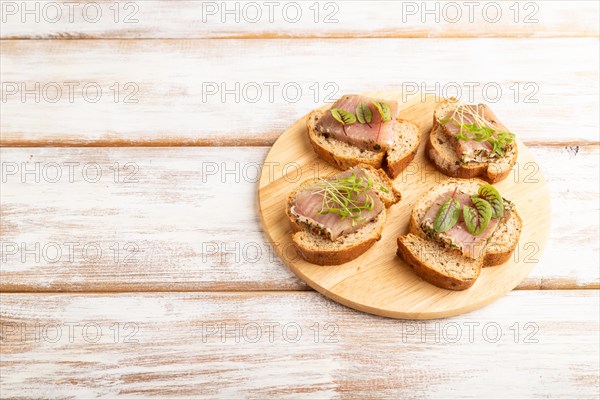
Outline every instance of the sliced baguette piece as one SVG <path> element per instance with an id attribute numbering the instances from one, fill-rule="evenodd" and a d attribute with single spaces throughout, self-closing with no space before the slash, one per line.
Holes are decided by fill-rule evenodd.
<path id="1" fill-rule="evenodd" d="M 489 239 L 483 251 L 482 260 L 485 267 L 498 265 L 504 263 L 509 259 L 517 245 L 519 240 L 522 227 L 522 221 L 515 207 L 507 208 L 498 227 Z M 477 179 L 463 180 L 451 178 L 434 187 L 420 198 L 413 208 L 409 224 L 409 232 L 424 239 L 428 239 L 427 235 L 421 228 L 421 223 L 430 206 L 439 196 L 452 190 L 458 186 L 459 190 L 471 194 L 476 194 L 480 186 L 486 184 L 484 180 Z"/>
<path id="2" fill-rule="evenodd" d="M 474 283 L 480 274 L 482 266 L 482 259 L 475 260 L 464 257 L 459 252 L 453 251 L 449 251 L 438 244 L 410 233 L 405 236 L 401 236 L 397 238 L 398 246 L 397 253 L 414 271 L 419 276 L 428 282 L 441 288 L 453 290 L 464 290 L 470 288 Z"/>
<path id="3" fill-rule="evenodd" d="M 287 200 L 286 211 L 293 232 L 292 240 L 299 253 L 306 261 L 320 265 L 336 265 L 348 262 L 356 258 L 365 252 L 377 241 L 381 238 L 381 234 L 385 225 L 386 215 L 385 207 L 374 220 L 357 231 L 338 238 L 333 241 L 313 233 L 302 223 L 297 221 L 291 213 L 291 209 L 295 202 L 296 195 L 305 188 L 318 181 L 318 179 L 311 179 L 301 183 L 295 190 L 290 193 Z M 391 181 L 383 170 L 374 168 L 369 165 L 362 164 L 358 165 L 374 182 L 373 189 L 387 208 L 399 201 L 401 197 L 400 193 L 394 188 Z"/>
<path id="4" fill-rule="evenodd" d="M 401 194 L 394 186 L 392 181 L 382 169 L 377 169 L 369 165 L 359 164 L 358 167 L 363 169 L 373 180 L 373 190 L 375 191 L 387 208 L 396 203 L 401 199 Z"/>
<path id="5" fill-rule="evenodd" d="M 314 150 L 320 158 L 337 168 L 344 170 L 360 164 L 365 164 L 377 168 L 381 168 L 387 155 L 387 160 L 386 170 L 393 179 L 414 159 L 420 140 L 420 128 L 415 124 L 406 120 L 398 119 L 394 127 L 394 143 L 388 151 L 379 151 L 365 150 L 323 134 L 316 129 L 317 122 L 324 112 L 320 111 L 312 111 L 307 118 L 307 129 L 310 142 Z"/>
<path id="6" fill-rule="evenodd" d="M 417 153 L 421 138 L 419 126 L 413 122 L 401 119 L 398 119 L 394 132 L 394 144 L 387 152 L 385 166 L 386 171 L 391 178 L 396 178 L 414 158 Z"/>
<path id="7" fill-rule="evenodd" d="M 334 241 L 325 238 L 311 233 L 305 230 L 300 230 L 292 235 L 292 240 L 300 255 L 308 262 L 319 265 L 339 265 L 350 261 L 358 257 L 368 250 L 371 246 L 381 238 L 381 234 L 385 225 L 386 215 L 386 210 L 383 209 L 374 222 L 367 224 L 361 229 L 346 236 L 338 238 Z"/>
<path id="8" fill-rule="evenodd" d="M 499 182 L 507 177 L 515 164 L 518 156 L 518 152 L 516 144 L 502 157 L 485 162 L 470 161 L 465 163 L 461 162 L 459 157 L 456 153 L 454 144 L 450 138 L 444 133 L 443 128 L 437 118 L 442 117 L 458 103 L 457 99 L 451 98 L 439 103 L 435 108 L 433 118 L 434 123 L 427 144 L 427 154 L 429 158 L 439 171 L 448 176 L 465 179 L 480 177 L 491 183 Z"/>
<path id="9" fill-rule="evenodd" d="M 489 267 L 503 264 L 509 260 L 518 244 L 522 228 L 522 220 L 514 207 L 503 217 L 503 222 L 489 239 L 485 249 L 485 253 L 483 261 L 484 267 Z"/>

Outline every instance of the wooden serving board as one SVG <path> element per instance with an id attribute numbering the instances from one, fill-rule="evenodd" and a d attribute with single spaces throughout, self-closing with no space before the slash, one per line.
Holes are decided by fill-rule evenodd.
<path id="1" fill-rule="evenodd" d="M 309 142 L 304 118 L 296 122 L 279 137 L 265 159 L 258 188 L 259 210 L 264 229 L 276 253 L 297 276 L 320 293 L 340 303 L 355 309 L 382 316 L 407 319 L 427 319 L 453 316 L 485 306 L 515 288 L 535 267 L 539 261 L 549 233 L 551 208 L 546 182 L 535 160 L 522 142 L 518 142 L 519 158 L 510 176 L 495 186 L 504 197 L 513 201 L 523 220 L 523 229 L 519 243 L 512 258 L 503 265 L 484 269 L 475 284 L 469 290 L 458 292 L 438 288 L 421 279 L 396 254 L 396 237 L 407 232 L 410 212 L 418 198 L 436 184 L 448 178 L 436 170 L 425 155 L 425 146 L 432 124 L 433 110 L 436 104 L 435 96 L 416 95 L 406 98 L 400 93 L 379 92 L 367 94 L 371 96 L 397 100 L 400 104 L 400 117 L 417 123 L 421 128 L 422 142 L 415 160 L 394 180 L 394 185 L 402 194 L 401 201 L 389 208 L 386 224 L 381 239 L 363 255 L 348 263 L 335 266 L 320 266 L 309 263 L 300 258 L 291 241 L 291 228 L 285 212 L 286 199 L 289 192 L 304 180 L 316 177 L 328 177 L 339 171 L 317 157 Z M 510 119 L 505 117 L 502 121 L 510 127 Z"/>

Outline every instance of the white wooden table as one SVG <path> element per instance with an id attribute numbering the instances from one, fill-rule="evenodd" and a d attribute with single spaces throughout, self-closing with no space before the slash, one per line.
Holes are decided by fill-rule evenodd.
<path id="1" fill-rule="evenodd" d="M 294 398 L 382 397 L 471 398 L 599 398 L 599 345 L 599 6 L 597 1 L 545 2 L 426 3 L 381 1 L 285 2 L 120 1 L 80 1 L 78 5 L 57 1 L 1 1 L 1 154 L 0 397 L 5 398 L 289 397 Z M 271 144 L 286 127 L 313 108 L 347 92 L 383 90 L 426 91 L 453 96 L 459 86 L 463 99 L 487 100 L 535 155 L 552 194 L 552 230 L 545 254 L 520 254 L 538 264 L 533 273 L 506 297 L 481 310 L 450 319 L 424 322 L 391 320 L 360 313 L 334 303 L 304 286 L 274 255 L 263 234 L 256 211 L 257 172 Z"/>

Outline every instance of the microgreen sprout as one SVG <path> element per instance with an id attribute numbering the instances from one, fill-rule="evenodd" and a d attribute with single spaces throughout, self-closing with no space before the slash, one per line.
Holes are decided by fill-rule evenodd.
<path id="1" fill-rule="evenodd" d="M 476 105 L 475 106 L 460 104 L 454 109 L 453 113 L 448 117 L 438 121 L 444 124 L 450 122 L 460 128 L 459 132 L 456 136 L 456 139 L 466 141 L 473 140 L 479 142 L 488 142 L 492 149 L 492 153 L 503 156 L 508 146 L 513 143 L 515 135 L 511 132 L 499 130 L 494 121 L 490 121 L 485 118 L 483 107 Z"/>
<path id="2" fill-rule="evenodd" d="M 324 215 L 331 213 L 338 214 L 341 220 L 351 217 L 353 226 L 357 222 L 365 222 L 361 216 L 364 211 L 372 211 L 375 205 L 374 201 L 370 194 L 366 192 L 373 188 L 373 182 L 371 178 L 358 177 L 355 173 L 348 177 L 328 180 L 323 179 L 314 185 L 315 193 L 322 194 L 323 198 L 321 209 L 318 214 Z"/>

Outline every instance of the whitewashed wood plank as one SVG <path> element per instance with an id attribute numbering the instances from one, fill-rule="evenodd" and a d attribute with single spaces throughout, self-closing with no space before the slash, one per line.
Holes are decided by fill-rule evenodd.
<path id="1" fill-rule="evenodd" d="M 433 40 L 422 39 L 248 40 L 130 40 L 2 41 L 2 118 L 0 122 L 0 138 L 3 146 L 155 145 L 269 145 L 289 125 L 312 109 L 345 93 L 378 90 L 402 90 L 413 92 L 421 88 L 443 95 L 462 94 L 463 100 L 488 100 L 501 119 L 527 143 L 598 141 L 599 84 L 597 70 L 600 51 L 598 38 L 577 39 L 455 39 Z M 357 48 L 377 54 L 377 64 Z"/>
<path id="2" fill-rule="evenodd" d="M 305 289 L 274 254 L 262 231 L 257 212 L 256 196 L 258 171 L 268 150 L 262 147 L 210 148 L 184 148 L 129 148 L 1 149 L 3 176 L 1 203 L 1 289 L 7 291 L 126 291 L 273 290 Z M 518 287 L 522 289 L 583 288 L 598 288 L 600 284 L 598 265 L 598 181 L 599 155 L 598 146 L 574 147 L 532 147 L 538 165 L 519 166 L 518 173 L 509 178 L 524 181 L 545 174 L 552 199 L 552 232 L 544 255 L 537 254 L 535 244 L 524 244 L 518 255 L 539 263 L 534 272 Z M 302 171 L 290 163 L 286 177 L 293 182 L 313 177 L 316 171 Z M 294 249 L 284 249 L 289 257 L 295 257 Z M 102 175 L 96 183 L 98 170 Z"/>
<path id="3" fill-rule="evenodd" d="M 87 290 L 91 284 L 101 290 L 137 290 L 270 289 L 294 289 L 301 286 L 277 259 L 262 233 L 256 210 L 256 184 L 262 161 L 266 153 L 266 148 L 167 148 L 155 149 L 133 148 L 80 149 L 1 149 L 5 170 L 17 163 L 18 173 L 7 178 L 2 191 L 2 241 L 18 245 L 16 253 L 3 261 L 1 282 L 18 290 L 26 290 L 27 286 L 19 283 L 26 275 L 38 282 L 36 290 Z M 35 175 L 25 176 L 26 184 L 21 183 L 22 162 L 29 162 L 31 169 L 39 162 L 39 184 L 34 181 Z M 52 162 L 58 163 L 62 178 L 58 183 L 50 183 L 54 179 Z M 38 243 L 38 260 L 26 253 L 27 246 L 35 248 Z M 220 179 L 226 168 L 235 172 Z M 79 163 L 72 166 L 73 178 L 66 163 Z M 4 255 L 14 252 L 13 248 L 4 248 Z M 115 176 L 115 162 L 120 170 L 119 177 Z M 95 183 L 97 170 L 102 174 L 100 180 Z M 44 179 L 44 167 L 51 179 Z M 66 243 L 80 243 L 70 249 Z M 62 259 L 53 263 L 57 253 Z M 102 254 L 96 259 L 96 248 Z"/>
<path id="4" fill-rule="evenodd" d="M 80 294 L 0 294 L 2 326 L 2 392 L 4 397 L 117 398 L 179 397 L 192 398 L 348 398 L 515 398 L 595 398 L 598 392 L 599 344 L 599 291 L 515 291 L 486 308 L 451 319 L 424 322 L 391 320 L 360 313 L 336 304 L 313 292 L 236 294 L 214 293 L 155 293 L 108 295 Z"/>
<path id="5" fill-rule="evenodd" d="M 0 3 L 3 13 L 3 28 L 0 37 L 4 39 L 139 38 L 204 38 L 355 37 L 553 37 L 598 36 L 599 3 L 593 1 L 479 2 L 475 3 L 444 1 L 426 3 L 418 1 L 287 1 L 269 2 L 239 1 L 226 3 L 218 1 L 187 1 L 147 0 L 141 1 L 83 0 L 69 6 L 66 2 L 46 1 L 24 2 L 4 0 Z"/>

